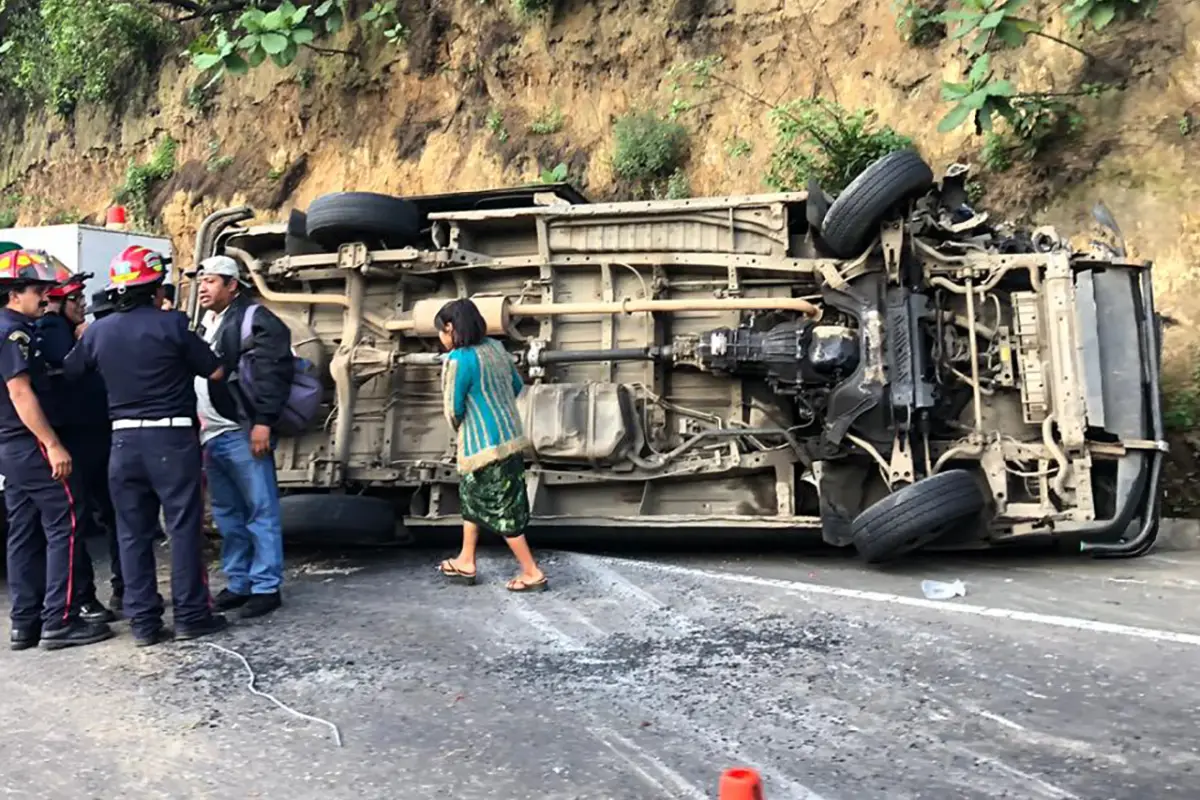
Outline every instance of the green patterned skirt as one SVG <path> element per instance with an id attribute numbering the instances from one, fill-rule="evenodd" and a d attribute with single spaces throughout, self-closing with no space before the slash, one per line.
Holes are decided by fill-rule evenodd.
<path id="1" fill-rule="evenodd" d="M 476 524 L 484 529 L 508 538 L 521 536 L 529 522 L 530 511 L 524 478 L 524 459 L 518 454 L 487 465 L 475 471 L 461 476 L 459 486 L 460 501 L 463 519 Z"/>

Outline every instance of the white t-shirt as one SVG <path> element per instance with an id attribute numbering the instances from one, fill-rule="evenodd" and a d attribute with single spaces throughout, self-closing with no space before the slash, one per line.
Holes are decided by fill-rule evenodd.
<path id="1" fill-rule="evenodd" d="M 196 377 L 195 382 L 195 390 L 197 398 L 197 411 L 200 424 L 200 443 L 203 445 L 217 436 L 232 431 L 240 430 L 241 426 L 237 421 L 231 420 L 219 414 L 213 405 L 208 391 L 208 381 L 206 377 Z M 204 320 L 205 341 L 212 347 L 225 312 L 218 314 L 211 311 L 206 313 Z"/>

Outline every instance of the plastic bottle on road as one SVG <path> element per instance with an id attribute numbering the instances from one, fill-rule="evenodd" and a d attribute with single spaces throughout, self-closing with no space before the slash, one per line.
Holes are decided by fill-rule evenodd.
<path id="1" fill-rule="evenodd" d="M 921 589 L 925 597 L 932 600 L 944 600 L 959 596 L 966 597 L 966 586 L 960 579 L 949 583 L 933 580 L 922 580 Z"/>

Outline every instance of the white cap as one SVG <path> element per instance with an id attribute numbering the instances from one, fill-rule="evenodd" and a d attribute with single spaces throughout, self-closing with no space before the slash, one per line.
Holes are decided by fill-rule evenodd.
<path id="1" fill-rule="evenodd" d="M 215 275 L 240 279 L 240 270 L 237 262 L 227 256 L 219 255 L 207 258 L 200 262 L 197 272 L 198 275 Z"/>

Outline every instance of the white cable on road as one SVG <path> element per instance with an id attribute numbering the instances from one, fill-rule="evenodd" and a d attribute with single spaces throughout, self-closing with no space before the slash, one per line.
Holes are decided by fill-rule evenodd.
<path id="1" fill-rule="evenodd" d="M 280 708 L 299 718 L 322 724 L 330 728 L 333 733 L 335 744 L 340 748 L 343 744 L 339 729 L 335 724 L 327 720 L 300 712 L 283 703 L 273 696 L 256 688 L 256 675 L 247 659 L 237 651 L 209 642 L 197 642 L 197 644 L 212 648 L 235 657 L 242 663 L 249 677 L 247 688 L 252 694 L 269 700 Z"/>

